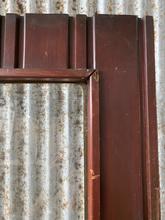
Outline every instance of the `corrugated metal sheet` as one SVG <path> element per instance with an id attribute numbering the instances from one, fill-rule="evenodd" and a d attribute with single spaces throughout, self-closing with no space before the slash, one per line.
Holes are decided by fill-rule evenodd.
<path id="1" fill-rule="evenodd" d="M 165 110 L 165 101 L 164 97 L 165 93 L 165 36 L 165 0 L 87 0 L 25 0 L 0 0 L 0 10 L 1 14 L 5 14 L 7 12 L 15 12 L 21 14 L 26 12 L 37 13 L 69 13 L 70 15 L 74 15 L 78 13 L 83 13 L 92 16 L 95 12 L 99 13 L 116 14 L 126 14 L 137 15 L 141 17 L 145 15 L 154 15 L 155 31 L 155 53 L 156 65 L 157 97 L 158 126 L 159 149 L 160 173 L 161 195 L 161 199 L 162 219 L 165 219 L 165 155 Z"/>
<path id="2" fill-rule="evenodd" d="M 0 219 L 11 220 L 27 219 L 64 220 L 73 219 L 71 220 L 85 219 L 85 209 L 84 176 L 85 168 L 84 164 L 85 142 L 85 124 L 86 112 L 85 108 L 86 96 L 86 84 L 80 84 L 62 83 L 50 84 L 0 84 L 0 166 Z"/>

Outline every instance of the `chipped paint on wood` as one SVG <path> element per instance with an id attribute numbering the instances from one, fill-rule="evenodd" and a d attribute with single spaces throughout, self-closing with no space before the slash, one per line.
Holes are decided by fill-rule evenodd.
<path id="1" fill-rule="evenodd" d="M 45 84 L 0 84 L 0 157 L 0 207 L 1 219 L 22 219 L 26 218 L 31 219 L 57 219 L 55 220 L 69 219 L 85 219 L 85 201 L 84 178 L 85 167 L 84 163 L 85 145 L 85 116 L 86 85 L 82 84 L 63 83 L 61 84 Z"/>

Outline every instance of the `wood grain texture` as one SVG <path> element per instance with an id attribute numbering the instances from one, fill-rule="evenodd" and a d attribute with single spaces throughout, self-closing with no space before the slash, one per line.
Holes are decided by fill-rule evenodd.
<path id="1" fill-rule="evenodd" d="M 157 139 L 155 85 L 153 22 L 151 17 L 141 20 L 134 16 L 124 16 L 98 15 L 89 18 L 83 15 L 78 15 L 74 18 L 67 15 L 45 15 L 29 14 L 24 17 L 20 17 L 15 15 L 9 15 L 5 18 L 1 18 L 1 46 L 0 50 L 1 58 L 1 66 L 9 68 L 29 68 L 30 74 L 36 74 L 35 69 L 45 70 L 44 75 L 47 74 L 53 78 L 53 69 L 64 69 L 69 68 L 78 69 L 98 69 L 100 77 L 100 114 L 101 118 L 100 139 L 101 143 L 100 150 L 100 156 L 101 166 L 100 170 L 101 180 L 100 184 L 101 192 L 101 198 L 100 202 L 101 206 L 101 220 L 160 220 L 159 203 L 159 185 Z M 90 202 L 89 211 L 89 218 L 96 220 L 99 214 L 99 191 L 91 191 L 91 198 L 98 198 Z M 4 71 L 1 72 L 1 79 L 8 76 L 8 72 L 4 77 Z M 14 74 L 18 74 L 19 70 L 12 70 Z M 42 74 L 38 72 L 37 78 L 41 78 Z"/>
<path id="2" fill-rule="evenodd" d="M 87 161 L 87 175 L 86 180 L 87 188 L 87 213 L 86 218 L 89 220 L 100 220 L 100 134 L 99 125 L 100 127 L 99 118 L 99 76 L 97 72 L 92 72 L 89 78 L 88 83 L 88 132 Z M 87 47 L 88 43 L 87 34 L 87 17 L 83 15 L 78 15 L 75 17 L 70 19 L 70 26 L 69 24 L 70 30 L 70 48 L 69 52 L 70 68 L 87 68 Z"/>
<path id="3" fill-rule="evenodd" d="M 100 83 L 101 97 L 100 101 L 101 133 L 101 219 L 108 220 L 119 220 L 124 219 L 139 220 L 143 220 L 143 202 L 142 179 L 142 170 L 141 127 L 140 104 L 140 95 L 138 71 L 138 43 L 137 17 L 133 16 L 119 16 L 97 15 L 93 18 L 93 23 L 95 32 L 93 38 L 95 48 L 93 65 L 95 64 L 100 73 L 101 78 Z"/>
<path id="4" fill-rule="evenodd" d="M 70 20 L 70 33 L 69 31 L 70 37 L 70 52 L 69 56 L 70 64 L 70 68 L 86 68 L 87 66 L 87 24 L 86 26 L 87 21 L 87 17 L 84 15 L 78 15 L 75 17 L 71 17 Z"/>
<path id="5" fill-rule="evenodd" d="M 12 82 L 13 81 L 22 81 L 26 82 L 31 81 L 37 81 L 62 82 L 78 82 L 82 81 L 83 82 L 87 82 L 88 80 L 94 72 L 94 70 L 80 69 L 76 70 L 70 69 L 32 69 L 33 68 L 25 69 L 2 68 L 4 69 L 0 69 L 0 81 L 8 81 Z"/>
<path id="6" fill-rule="evenodd" d="M 24 24 L 23 47 L 23 67 L 34 68 L 67 68 L 68 66 L 68 15 L 60 15 L 50 14 L 45 15 L 37 14 L 39 15 L 31 14 L 27 14 L 24 18 Z"/>
<path id="7" fill-rule="evenodd" d="M 88 183 L 88 198 L 87 202 L 88 206 L 88 220 L 100 220 L 100 132 L 99 111 L 99 75 L 97 71 L 95 71 L 90 77 L 88 83 L 88 134 L 88 138 L 87 161 Z"/>
<path id="8" fill-rule="evenodd" d="M 159 183 L 158 160 L 157 128 L 156 111 L 156 105 L 155 76 L 154 53 L 154 40 L 153 25 L 153 21 L 152 17 L 147 16 L 144 20 L 139 20 L 139 51 L 140 67 L 141 97 L 142 119 L 142 123 L 143 145 L 143 175 L 144 197 L 144 203 L 145 207 L 144 212 L 144 219 L 149 220 L 147 219 L 155 220 L 153 219 L 160 220 L 160 200 Z"/>
<path id="9" fill-rule="evenodd" d="M 4 67 L 12 68 L 16 67 L 17 63 L 17 58 L 16 53 L 18 52 L 17 50 L 18 36 L 18 31 L 17 26 L 18 28 L 17 22 L 18 16 L 14 14 L 7 14 L 6 16 L 2 18 L 2 45 L 1 56 L 2 60 L 1 63 L 1 67 L 6 68 Z"/>

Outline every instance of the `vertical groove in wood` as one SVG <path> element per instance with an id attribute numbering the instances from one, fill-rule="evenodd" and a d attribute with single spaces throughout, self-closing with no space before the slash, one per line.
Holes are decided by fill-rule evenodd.
<path id="1" fill-rule="evenodd" d="M 69 55 L 70 61 L 70 67 L 73 68 L 86 68 L 87 66 L 87 28 L 86 23 L 87 23 L 85 15 L 78 15 L 75 17 L 70 18 L 70 57 Z"/>
<path id="2" fill-rule="evenodd" d="M 58 15 L 50 14 L 45 15 L 37 14 L 39 15 L 30 14 L 25 15 L 24 25 L 23 60 L 23 67 L 34 68 L 67 68 L 68 66 L 68 15 Z"/>
<path id="3" fill-rule="evenodd" d="M 94 23 L 93 21 L 94 17 L 88 17 L 87 22 L 87 34 L 88 32 L 87 36 L 88 34 L 87 39 L 87 67 L 90 68 L 94 68 L 95 64 L 94 66 L 95 60 L 95 38 L 94 40 L 95 32 L 95 28 Z"/>
<path id="4" fill-rule="evenodd" d="M 2 49 L 2 64 L 1 64 L 3 68 L 9 67 L 13 68 L 16 67 L 17 58 L 16 53 L 17 52 L 16 49 L 17 49 L 16 46 L 18 38 L 17 37 L 17 15 L 13 14 L 9 14 L 4 17 L 3 18 L 3 26 Z"/>
<path id="5" fill-rule="evenodd" d="M 144 199 L 146 208 L 145 213 L 145 219 L 158 220 L 160 219 L 159 188 L 159 178 L 158 165 L 157 132 L 156 107 L 155 80 L 154 52 L 154 40 L 153 25 L 153 21 L 151 17 L 147 17 L 139 24 L 141 32 L 139 38 L 140 43 L 139 43 L 141 71 L 141 85 L 142 113 L 143 113 L 142 117 L 142 121 L 143 131 L 142 130 L 143 138 L 143 169 L 144 175 L 143 179 L 144 189 Z"/>
<path id="6" fill-rule="evenodd" d="M 152 20 L 149 16 L 143 21 L 139 22 L 139 33 L 136 31 L 137 23 L 137 18 L 133 16 L 116 16 L 96 15 L 96 17 L 88 18 L 85 16 L 79 15 L 74 18 L 70 18 L 66 15 L 38 15 L 30 14 L 23 17 L 18 17 L 15 15 L 8 15 L 1 19 L 1 67 L 54 68 L 97 68 L 101 76 L 101 187 L 101 219 L 108 220 L 119 220 L 124 219 L 139 220 L 146 219 L 156 220 L 160 219 L 159 204 L 159 192 L 158 161 L 156 125 L 155 76 L 154 67 L 153 28 Z M 143 193 L 141 184 L 142 176 L 142 172 L 141 167 L 143 159 Z M 140 56 L 140 75 L 139 77 L 137 62 Z M 139 95 L 141 89 L 141 104 L 139 101 Z M 143 143 L 143 152 L 141 152 L 141 140 Z M 140 115 L 140 106 L 141 108 L 142 118 Z M 141 87 L 139 91 L 139 79 Z M 137 45 L 138 39 L 139 34 L 139 45 Z M 137 46 L 139 50 L 139 55 L 137 52 Z M 17 40 L 17 33 L 19 36 Z"/>
<path id="7" fill-rule="evenodd" d="M 3 31 L 4 27 L 3 22 L 4 24 L 3 19 L 3 18 L 4 17 L 0 16 L 0 66 L 2 69 L 2 55 L 3 41 Z"/>
<path id="8" fill-rule="evenodd" d="M 24 61 L 23 54 L 24 38 L 24 16 L 19 16 L 18 19 L 18 42 L 17 57 L 17 68 L 23 68 L 23 59 Z"/>
<path id="9" fill-rule="evenodd" d="M 150 204 L 150 201 L 148 197 L 147 182 L 147 174 L 146 151 L 146 139 L 145 120 L 145 110 L 144 106 L 145 102 L 144 97 L 145 90 L 144 83 L 144 65 L 145 67 L 144 58 L 144 33 L 143 26 L 144 24 L 142 19 L 139 19 L 138 24 L 138 34 L 139 52 L 138 51 L 139 59 L 139 71 L 140 83 L 141 101 L 141 123 L 142 141 L 142 156 L 143 162 L 142 160 L 143 174 L 143 193 L 144 211 L 144 220 L 152 219 L 151 218 L 151 209 L 149 208 Z"/>

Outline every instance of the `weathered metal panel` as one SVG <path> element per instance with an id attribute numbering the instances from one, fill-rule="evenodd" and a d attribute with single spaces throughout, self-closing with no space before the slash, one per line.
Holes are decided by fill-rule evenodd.
<path id="1" fill-rule="evenodd" d="M 79 13 L 83 13 L 91 16 L 96 12 L 102 14 L 102 13 L 113 14 L 130 14 L 137 15 L 141 17 L 145 15 L 154 15 L 155 31 L 155 49 L 156 71 L 156 77 L 157 85 L 156 83 L 157 95 L 157 102 L 158 124 L 159 155 L 160 180 L 161 188 L 161 201 L 162 219 L 165 219 L 165 159 L 164 161 L 165 155 L 165 110 L 165 102 L 164 98 L 165 92 L 165 61 L 164 63 L 165 55 L 165 25 L 164 27 L 165 19 L 165 1 L 163 0 L 103 0 L 64 0 L 15 0 L 0 0 L 0 13 L 3 15 L 8 12 L 12 12 L 20 14 L 24 14 L 25 12 L 38 13 L 69 13 L 70 15 L 74 15 Z"/>
<path id="2" fill-rule="evenodd" d="M 84 159 L 86 142 L 85 134 L 86 108 L 86 84 L 61 83 L 47 84 L 18 84 L 0 84 L 0 157 L 0 219 L 13 219 L 17 220 L 22 219 L 39 219 L 52 220 L 85 219 L 85 189 L 84 185 L 85 161 Z"/>

